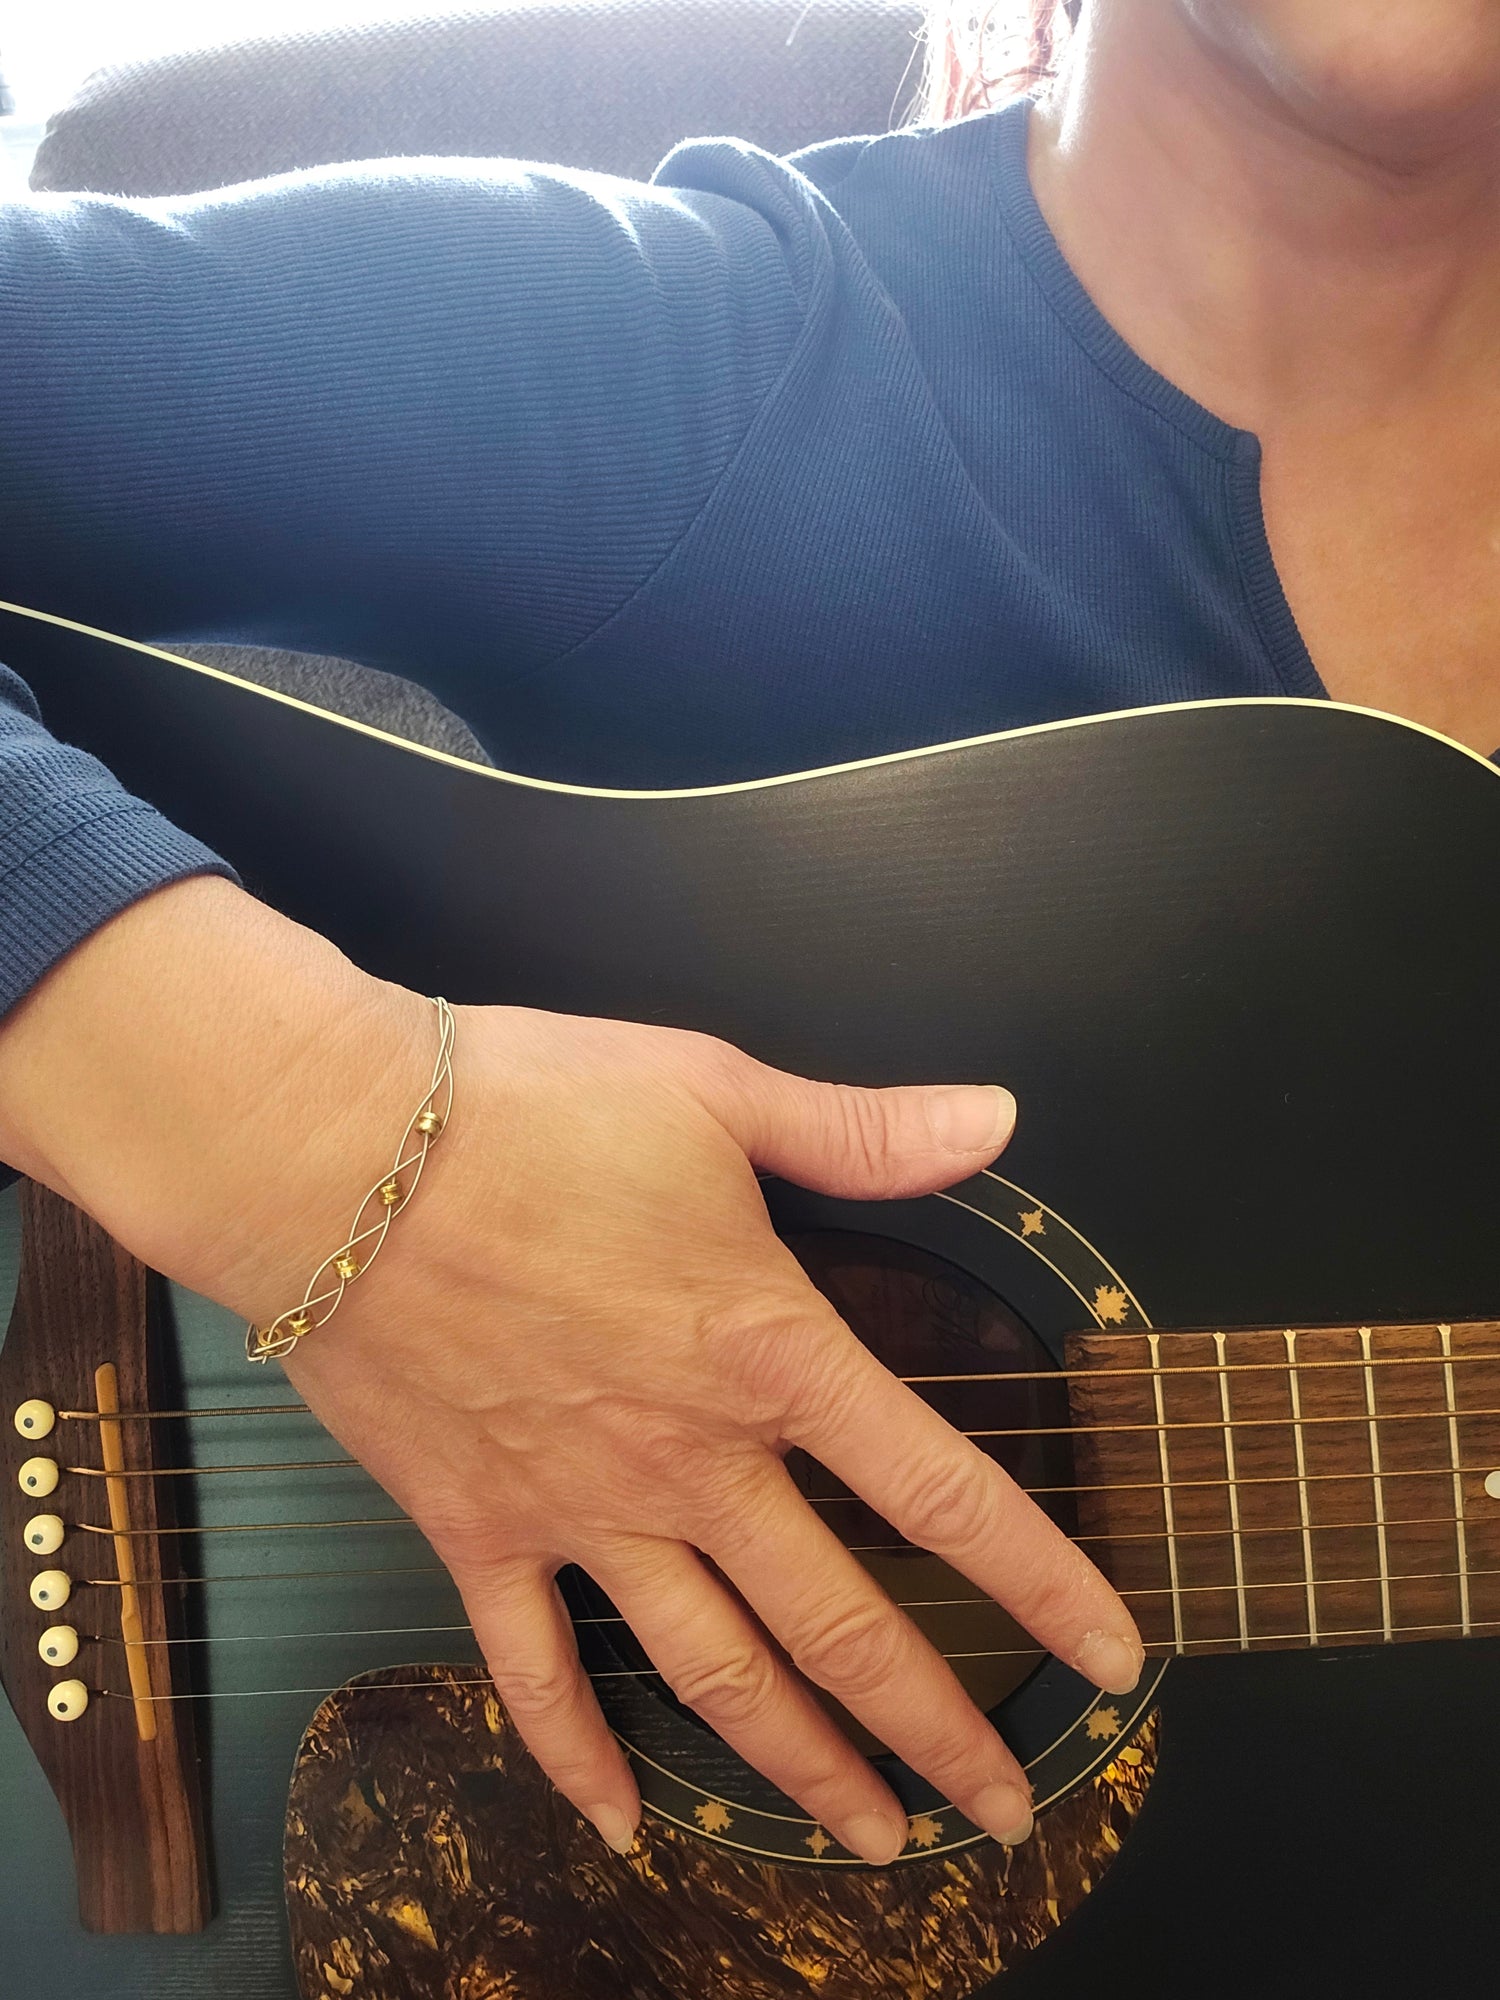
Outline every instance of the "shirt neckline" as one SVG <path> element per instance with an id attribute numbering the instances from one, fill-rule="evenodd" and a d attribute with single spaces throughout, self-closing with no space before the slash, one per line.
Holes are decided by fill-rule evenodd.
<path id="1" fill-rule="evenodd" d="M 1329 699 L 1292 613 L 1268 542 L 1260 486 L 1261 447 L 1257 434 L 1228 424 L 1148 364 L 1106 319 L 1068 263 L 1032 191 L 1026 158 L 1031 100 L 1022 98 L 991 115 L 993 175 L 1003 218 L 1036 286 L 1075 342 L 1121 391 L 1153 410 L 1201 449 L 1226 465 L 1234 503 L 1230 533 L 1250 615 L 1270 666 L 1285 693 Z"/>
<path id="2" fill-rule="evenodd" d="M 1034 195 L 1030 182 L 1027 155 L 1031 102 L 1025 97 L 1004 107 L 993 118 L 995 175 L 1001 206 L 1012 235 L 1035 280 L 1055 312 L 1093 361 L 1133 397 L 1148 404 L 1214 456 L 1233 461 L 1249 442 L 1259 452 L 1256 435 L 1230 425 L 1154 369 L 1125 340 L 1107 320 L 1068 263 Z"/>

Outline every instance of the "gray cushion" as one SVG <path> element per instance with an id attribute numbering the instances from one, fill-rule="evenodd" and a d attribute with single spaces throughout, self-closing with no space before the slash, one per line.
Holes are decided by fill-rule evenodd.
<path id="1" fill-rule="evenodd" d="M 342 659 L 245 646 L 181 644 L 168 649 L 189 658 L 403 738 L 483 764 L 494 762 L 466 724 L 442 705 L 428 689 L 403 678 Z"/>
<path id="2" fill-rule="evenodd" d="M 249 41 L 161 57 L 98 72 L 50 122 L 31 177 L 37 189 L 159 194 L 195 191 L 319 163 L 414 154 L 518 157 L 644 177 L 682 137 L 729 133 L 782 153 L 823 139 L 888 129 L 910 108 L 920 67 L 918 0 L 516 0 L 508 7 Z"/>

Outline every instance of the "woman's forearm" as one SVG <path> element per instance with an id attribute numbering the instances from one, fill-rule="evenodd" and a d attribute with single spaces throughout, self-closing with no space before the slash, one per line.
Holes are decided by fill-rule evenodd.
<path id="1" fill-rule="evenodd" d="M 0 1024 L 0 1158 L 73 1199 L 153 1267 L 248 1314 L 281 1311 L 335 1242 L 360 1196 L 389 1156 L 431 1065 L 432 1012 L 419 997 L 365 976 L 324 939 L 277 915 L 226 881 L 200 876 L 169 886 L 135 903 L 76 946 Z"/>

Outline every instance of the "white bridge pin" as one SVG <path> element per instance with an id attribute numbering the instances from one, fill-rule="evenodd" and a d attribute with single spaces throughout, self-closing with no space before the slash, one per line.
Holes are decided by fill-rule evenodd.
<path id="1" fill-rule="evenodd" d="M 46 1664 L 57 1667 L 68 1666 L 75 1658 L 79 1648 L 79 1638 L 75 1627 L 68 1625 L 55 1625 L 47 1628 L 38 1639 L 38 1655 Z"/>
<path id="2" fill-rule="evenodd" d="M 39 1609 L 46 1611 L 54 1611 L 66 1604 L 71 1594 L 72 1584 L 67 1572 L 55 1569 L 39 1572 L 32 1578 L 29 1593 L 32 1604 Z"/>
<path id="3" fill-rule="evenodd" d="M 56 1489 L 59 1479 L 59 1468 L 57 1462 L 50 1457 L 32 1457 L 24 1462 L 19 1471 L 18 1480 L 22 1491 L 33 1497 L 46 1498 Z"/>
<path id="4" fill-rule="evenodd" d="M 39 1398 L 33 1398 L 22 1403 L 14 1413 L 14 1427 L 24 1437 L 30 1439 L 40 1439 L 50 1434 L 56 1423 L 56 1412 L 51 1404 Z"/>
<path id="5" fill-rule="evenodd" d="M 45 1556 L 54 1554 L 61 1548 L 65 1534 L 65 1525 L 60 1516 L 53 1514 L 38 1514 L 28 1521 L 23 1531 L 26 1547 L 34 1553 Z"/>
<path id="6" fill-rule="evenodd" d="M 84 1683 L 74 1678 L 54 1684 L 48 1695 L 47 1705 L 52 1718 L 62 1721 L 75 1721 L 87 1709 L 90 1694 Z"/>
<path id="7" fill-rule="evenodd" d="M 1484 1490 L 1487 1496 L 1493 1499 L 1500 1500 L 1500 1469 L 1489 1473 L 1484 1482 Z"/>

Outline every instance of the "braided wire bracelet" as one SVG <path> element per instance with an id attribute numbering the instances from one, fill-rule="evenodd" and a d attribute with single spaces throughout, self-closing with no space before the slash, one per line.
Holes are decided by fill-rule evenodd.
<path id="1" fill-rule="evenodd" d="M 261 1363 L 288 1355 L 302 1338 L 324 1326 L 338 1308 L 349 1284 L 369 1269 L 385 1241 L 391 1222 L 410 1201 L 420 1181 L 430 1147 L 445 1129 L 453 1105 L 452 1057 L 455 1031 L 452 1011 L 444 998 L 432 997 L 439 1024 L 439 1047 L 429 1088 L 406 1124 L 392 1170 L 373 1186 L 358 1207 L 346 1242 L 315 1270 L 301 1302 L 261 1328 L 252 1323 L 246 1328 L 245 1349 L 248 1361 Z"/>

